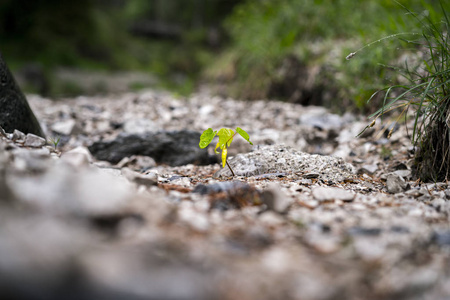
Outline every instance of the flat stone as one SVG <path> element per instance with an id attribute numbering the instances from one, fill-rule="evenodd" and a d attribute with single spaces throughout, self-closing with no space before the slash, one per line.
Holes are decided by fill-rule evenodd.
<path id="1" fill-rule="evenodd" d="M 350 235 L 357 236 L 355 235 L 368 236 L 376 236 L 380 235 L 382 231 L 381 228 L 369 228 L 356 226 L 348 229 L 347 232 Z"/>
<path id="2" fill-rule="evenodd" d="M 343 189 L 334 187 L 317 187 L 312 190 L 312 194 L 315 199 L 319 201 L 329 201 L 338 200 L 351 202 L 355 198 L 355 194 L 353 192 L 347 191 Z"/>
<path id="3" fill-rule="evenodd" d="M 311 172 L 309 173 L 308 173 L 304 175 L 303 174 L 303 178 L 308 179 L 312 179 L 320 177 L 320 174 L 319 173 Z"/>
<path id="4" fill-rule="evenodd" d="M 31 147 L 38 148 L 42 147 L 46 145 L 46 140 L 43 138 L 39 136 L 30 133 L 26 135 L 25 140 L 24 146 L 27 147 Z"/>
<path id="5" fill-rule="evenodd" d="M 49 168 L 38 177 L 34 176 L 18 177 L 19 175 L 11 175 L 8 182 L 11 189 L 18 199 L 24 202 L 41 208 L 51 212 L 67 214 L 86 217 L 96 217 L 109 216 L 122 213 L 126 204 L 131 198 L 133 194 L 131 188 L 127 181 L 121 178 L 110 175 L 100 171 L 95 168 L 87 168 L 76 170 L 63 164 L 52 164 Z"/>
<path id="6" fill-rule="evenodd" d="M 154 186 L 158 184 L 158 175 L 155 173 L 151 172 L 147 174 L 142 174 L 125 167 L 121 169 L 121 174 L 130 181 L 135 183 L 139 185 L 142 185 L 147 187 Z"/>
<path id="7" fill-rule="evenodd" d="M 99 141 L 94 143 L 88 147 L 91 153 L 99 160 L 105 160 L 115 164 L 119 162 L 125 157 L 136 155 L 151 156 L 157 163 L 164 163 L 173 166 L 185 165 L 190 163 L 197 164 L 209 164 L 218 160 L 214 157 L 210 157 L 207 150 L 198 148 L 199 139 L 201 134 L 198 132 L 186 130 L 179 131 L 162 131 L 154 133 L 139 134 L 121 134 L 116 139 L 109 141 Z"/>
<path id="8" fill-rule="evenodd" d="M 365 164 L 359 169 L 358 173 L 363 174 L 363 173 L 367 174 L 372 175 L 378 170 L 378 166 L 375 164 Z"/>
<path id="9" fill-rule="evenodd" d="M 86 147 L 79 146 L 79 147 L 73 149 L 69 151 L 62 154 L 60 159 L 68 163 L 77 168 L 89 166 L 92 161 L 92 156 L 89 151 Z"/>
<path id="10" fill-rule="evenodd" d="M 74 133 L 76 126 L 76 121 L 73 119 L 69 119 L 67 120 L 61 121 L 53 124 L 51 128 L 53 132 L 63 135 L 70 135 Z"/>
<path id="11" fill-rule="evenodd" d="M 339 182 L 345 179 L 353 176 L 353 166 L 344 162 L 342 158 L 318 155 L 305 153 L 296 149 L 282 145 L 258 146 L 254 146 L 251 153 L 239 154 L 234 157 L 229 159 L 229 163 L 234 171 L 235 175 L 248 177 L 253 176 L 270 173 L 313 173 L 320 174 L 321 179 Z M 231 171 L 227 168 L 223 168 L 217 172 L 216 177 L 228 177 L 232 176 Z"/>
<path id="12" fill-rule="evenodd" d="M 278 213 L 285 213 L 288 209 L 292 202 L 288 197 L 281 189 L 279 185 L 275 183 L 271 183 L 266 190 L 263 191 L 261 197 L 263 203 L 266 204 L 267 208 L 274 211 Z"/>
<path id="13" fill-rule="evenodd" d="M 389 193 L 399 193 L 405 191 L 407 188 L 407 183 L 403 177 L 398 175 L 399 174 L 392 173 L 387 175 L 386 183 L 386 187 Z"/>
<path id="14" fill-rule="evenodd" d="M 410 178 L 411 176 L 411 171 L 409 170 L 397 170 L 392 173 L 399 175 L 401 177 L 406 178 Z"/>

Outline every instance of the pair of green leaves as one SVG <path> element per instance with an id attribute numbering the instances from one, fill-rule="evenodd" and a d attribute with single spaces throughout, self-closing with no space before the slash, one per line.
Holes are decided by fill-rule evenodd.
<path id="1" fill-rule="evenodd" d="M 217 135 L 219 136 L 219 140 L 215 148 L 215 153 L 218 153 L 216 148 L 222 149 L 222 164 L 224 168 L 226 163 L 227 157 L 227 149 L 231 144 L 235 135 L 238 133 L 246 140 L 252 145 L 254 144 L 250 140 L 249 134 L 242 129 L 238 127 L 236 129 L 236 134 L 233 130 L 228 128 L 223 128 L 218 131 L 213 131 L 210 127 L 201 134 L 199 146 L 201 149 L 205 148 L 212 142 L 213 138 Z"/>

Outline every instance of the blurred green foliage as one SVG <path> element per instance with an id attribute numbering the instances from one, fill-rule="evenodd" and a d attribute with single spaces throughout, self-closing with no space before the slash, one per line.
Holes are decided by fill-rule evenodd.
<path id="1" fill-rule="evenodd" d="M 223 93 L 242 98 L 274 98 L 297 101 L 291 94 L 295 94 L 297 89 L 305 89 L 301 82 L 308 81 L 308 88 L 321 91 L 315 96 L 310 92 L 302 97 L 325 98 L 321 104 L 342 108 L 348 105 L 367 110 L 366 101 L 374 91 L 396 79 L 393 72 L 377 63 L 390 64 L 406 52 L 400 49 L 416 47 L 396 39 L 386 40 L 362 51 L 352 60 L 346 61 L 345 56 L 366 44 L 395 33 L 417 31 L 417 24 L 395 0 L 367 0 L 363 1 L 343 0 L 149 0 L 85 0 L 75 1 L 43 0 L 3 0 L 0 6 L 0 49 L 12 69 L 19 69 L 30 63 L 38 63 L 43 69 L 42 73 L 50 82 L 49 95 L 55 92 L 72 94 L 80 92 L 77 83 L 61 82 L 53 74 L 53 70 L 61 66 L 95 70 L 138 70 L 155 74 L 161 79 L 160 86 L 185 94 L 192 92 L 199 81 L 219 82 L 224 88 Z M 434 20 L 439 20 L 438 0 L 398 0 L 412 11 L 427 13 Z M 318 70 L 312 78 L 306 78 L 317 65 Z M 375 98 L 372 106 L 378 106 Z"/>
<path id="2" fill-rule="evenodd" d="M 224 55 L 228 63 L 235 63 L 234 74 L 225 78 L 231 78 L 235 96 L 247 98 L 266 98 L 271 96 L 271 87 L 279 78 L 282 64 L 286 57 L 292 56 L 298 59 L 301 67 L 307 69 L 322 66 L 314 84 L 319 88 L 329 89 L 336 96 L 327 103 L 318 103 L 342 108 L 343 102 L 357 108 L 362 109 L 372 93 L 394 79 L 387 68 L 383 66 L 374 67 L 379 63 L 388 64 L 393 62 L 401 55 L 405 53 L 402 49 L 412 47 L 406 42 L 402 42 L 398 39 L 390 39 L 366 49 L 351 61 L 344 60 L 348 54 L 369 43 L 392 34 L 403 32 L 420 31 L 416 19 L 412 18 L 397 2 L 389 0 L 367 0 L 363 1 L 341 0 L 328 1 L 322 0 L 262 0 L 258 1 L 247 1 L 237 6 L 225 24 L 231 36 L 232 44 L 228 49 L 228 54 Z M 404 0 L 398 2 L 416 12 L 425 13 L 437 22 L 440 18 L 438 1 Z M 227 70 L 219 59 L 216 69 L 214 65 L 207 74 L 221 78 L 220 69 Z M 284 96 L 275 94 L 279 99 Z M 375 108 L 377 103 L 373 101 Z"/>
<path id="3" fill-rule="evenodd" d="M 49 81 L 57 81 L 52 71 L 58 67 L 71 67 L 92 70 L 137 70 L 150 72 L 159 75 L 162 79 L 162 85 L 177 88 L 182 92 L 192 91 L 196 79 L 202 67 L 211 57 L 221 40 L 210 36 L 220 34 L 220 22 L 240 0 L 109 0 L 90 0 L 70 1 L 48 0 L 3 0 L 0 6 L 0 32 L 1 42 L 0 49 L 12 69 L 16 70 L 31 64 L 38 64 Z M 73 94 L 75 84 L 71 85 L 66 82 L 51 90 L 59 90 L 65 86 L 69 87 L 69 94 Z"/>

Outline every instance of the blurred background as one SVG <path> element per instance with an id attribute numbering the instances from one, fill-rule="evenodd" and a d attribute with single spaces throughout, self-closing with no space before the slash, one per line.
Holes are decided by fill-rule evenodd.
<path id="1" fill-rule="evenodd" d="M 409 43 L 407 35 L 384 40 L 358 52 L 352 60 L 345 60 L 346 56 L 367 44 L 396 33 L 421 31 L 418 19 L 411 17 L 404 7 L 438 22 L 442 16 L 439 1 L 403 0 L 368 0 L 362 1 L 344 0 L 97 0 L 62 1 L 58 0 L 2 0 L 0 6 L 0 50 L 25 92 L 38 94 L 55 99 L 83 95 L 116 93 L 151 88 L 167 89 L 180 95 L 188 95 L 204 87 L 215 94 L 243 99 L 273 99 L 304 104 L 324 105 L 338 111 L 347 110 L 367 112 L 378 106 L 377 98 L 368 105 L 367 101 L 374 91 L 400 80 L 389 65 L 403 64 L 407 56 L 412 63 L 419 52 L 419 46 Z"/>

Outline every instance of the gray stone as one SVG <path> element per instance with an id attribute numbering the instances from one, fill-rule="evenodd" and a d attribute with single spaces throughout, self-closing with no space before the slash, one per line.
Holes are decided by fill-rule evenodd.
<path id="1" fill-rule="evenodd" d="M 372 227 L 370 228 L 355 226 L 348 229 L 347 232 L 349 235 L 353 235 L 353 236 L 357 235 L 368 236 L 377 236 L 381 234 L 383 229 L 375 227 L 373 229 Z"/>
<path id="2" fill-rule="evenodd" d="M 47 172 L 38 177 L 30 176 L 19 178 L 15 176 L 10 178 L 9 182 L 10 186 L 14 193 L 20 200 L 53 212 L 92 217 L 109 216 L 122 213 L 126 204 L 130 199 L 132 195 L 131 187 L 126 180 L 104 173 L 94 168 L 88 168 L 77 171 L 63 164 L 55 164 L 50 167 Z"/>
<path id="3" fill-rule="evenodd" d="M 450 199 L 450 189 L 446 189 L 445 192 L 446 199 Z"/>
<path id="4" fill-rule="evenodd" d="M 202 184 L 199 184 L 194 188 L 193 193 L 198 193 L 202 195 L 212 194 L 217 193 L 223 192 L 227 192 L 234 189 L 242 189 L 248 186 L 247 184 L 241 181 L 224 181 L 206 185 Z"/>
<path id="5" fill-rule="evenodd" d="M 24 141 L 26 136 L 25 135 L 24 133 L 16 129 L 15 129 L 12 136 L 12 140 L 17 142 L 20 141 Z"/>
<path id="6" fill-rule="evenodd" d="M 407 188 L 407 183 L 404 178 L 395 173 L 391 173 L 387 175 L 386 183 L 386 187 L 389 193 L 399 193 L 405 191 Z"/>
<path id="7" fill-rule="evenodd" d="M 11 151 L 14 157 L 13 165 L 17 171 L 22 172 L 32 172 L 37 173 L 45 171 L 49 165 L 50 151 L 46 148 L 38 148 L 28 149 L 19 147 Z"/>
<path id="8" fill-rule="evenodd" d="M 410 178 L 411 176 L 411 171 L 409 170 L 397 170 L 392 173 L 394 173 L 404 178 Z"/>
<path id="9" fill-rule="evenodd" d="M 282 225 L 282 224 L 286 223 L 286 220 L 280 215 L 274 212 L 270 211 L 265 211 L 259 216 L 259 220 L 265 225 L 273 227 Z"/>
<path id="10" fill-rule="evenodd" d="M 73 119 L 69 119 L 67 120 L 61 121 L 53 124 L 51 128 L 53 132 L 63 135 L 70 135 L 74 133 L 75 131 L 76 125 L 76 121 Z"/>
<path id="11" fill-rule="evenodd" d="M 125 167 L 121 169 L 121 174 L 131 182 L 133 182 L 139 185 L 142 185 L 147 187 L 154 186 L 158 184 L 158 177 L 157 173 L 151 172 L 147 174 L 142 174 Z"/>
<path id="12" fill-rule="evenodd" d="M 207 185 L 199 184 L 194 188 L 193 193 L 198 193 L 204 195 L 209 195 L 211 200 L 211 208 L 216 209 L 225 210 L 241 208 L 247 206 L 261 204 L 260 192 L 253 186 L 241 181 L 228 181 L 226 182 L 220 182 Z"/>
<path id="13" fill-rule="evenodd" d="M 373 241 L 370 239 L 356 239 L 354 243 L 354 248 L 355 252 L 363 261 L 368 262 L 374 262 L 379 261 L 382 257 L 386 255 L 386 247 L 381 243 L 377 243 Z"/>
<path id="14" fill-rule="evenodd" d="M 27 147 L 31 147 L 38 148 L 42 147 L 46 145 L 46 140 L 43 138 L 39 136 L 30 133 L 26 135 L 25 140 L 24 146 Z"/>
<path id="15" fill-rule="evenodd" d="M 85 167 L 89 166 L 92 161 L 92 157 L 89 151 L 86 147 L 79 146 L 79 147 L 73 149 L 69 151 L 62 154 L 61 156 L 61 160 L 62 160 L 77 168 Z"/>
<path id="16" fill-rule="evenodd" d="M 432 235 L 432 240 L 441 246 L 445 246 L 449 247 L 450 245 L 450 232 L 448 229 L 447 231 L 443 231 L 435 232 L 433 236 Z"/>
<path id="17" fill-rule="evenodd" d="M 355 194 L 353 192 L 347 191 L 343 189 L 334 187 L 317 187 L 312 190 L 312 194 L 315 199 L 319 201 L 331 201 L 336 200 L 347 201 L 351 201 L 355 198 Z"/>
<path id="18" fill-rule="evenodd" d="M 320 176 L 320 174 L 319 173 L 311 172 L 309 173 L 308 173 L 304 175 L 303 174 L 303 178 L 308 179 L 312 179 L 321 177 Z"/>
<path id="19" fill-rule="evenodd" d="M 291 204 L 291 200 L 287 196 L 281 189 L 279 185 L 275 183 L 273 183 L 268 186 L 268 188 L 262 192 L 261 197 L 262 203 L 266 204 L 267 208 L 276 212 L 281 213 L 285 213 L 288 209 Z"/>
<path id="20" fill-rule="evenodd" d="M 419 198 L 418 197 L 423 195 L 425 193 L 423 193 L 424 191 L 418 188 L 415 188 L 411 189 L 407 191 L 405 191 L 405 195 L 410 196 L 415 198 Z"/>
<path id="21" fill-rule="evenodd" d="M 325 109 L 322 111 L 320 110 L 316 113 L 307 114 L 303 115 L 299 118 L 300 124 L 302 124 L 324 130 L 328 130 L 332 129 L 335 130 L 339 130 L 344 124 L 344 122 L 340 116 L 335 114 L 327 113 Z"/>
<path id="22" fill-rule="evenodd" d="M 233 169 L 235 175 L 249 177 L 269 173 L 295 173 L 299 172 L 304 173 L 315 173 L 320 174 L 321 179 L 338 182 L 353 176 L 353 166 L 344 162 L 341 158 L 304 153 L 293 148 L 282 145 L 272 145 L 268 146 L 255 146 L 252 152 L 244 154 L 239 154 L 234 157 L 229 159 L 229 163 Z M 223 168 L 216 173 L 217 177 L 231 177 L 231 171 L 227 168 Z"/>
<path id="23" fill-rule="evenodd" d="M 2 57 L 0 52 L 0 126 L 7 132 L 12 132 L 16 129 L 26 133 L 32 133 L 41 137 L 45 137 L 38 121 L 28 103 L 26 98 L 19 87 Z"/>
<path id="24" fill-rule="evenodd" d="M 180 131 L 163 131 L 155 133 L 138 134 L 122 134 L 112 141 L 99 141 L 92 144 L 89 148 L 90 152 L 99 160 L 105 160 L 115 164 L 125 157 L 136 155 L 151 156 L 157 163 L 164 163 L 173 166 L 185 165 L 190 163 L 197 164 L 209 164 L 218 160 L 214 157 L 209 157 L 207 149 L 200 149 L 198 145 L 201 134 L 194 131 L 182 130 Z"/>
<path id="25" fill-rule="evenodd" d="M 129 120 L 124 123 L 123 128 L 126 133 L 135 134 L 142 134 L 148 132 L 153 132 L 158 131 L 158 129 L 154 122 L 150 120 L 141 118 L 142 119 L 133 119 Z"/>
<path id="26" fill-rule="evenodd" d="M 192 203 L 184 202 L 180 204 L 178 211 L 178 220 L 183 223 L 184 223 L 195 230 L 201 232 L 206 232 L 210 227 L 210 223 L 209 223 L 207 215 L 202 212 L 195 209 Z"/>
<path id="27" fill-rule="evenodd" d="M 359 169 L 358 173 L 363 174 L 363 173 L 367 174 L 372 175 L 378 170 L 378 166 L 375 164 L 370 164 L 372 165 L 366 164 Z"/>
<path id="28" fill-rule="evenodd" d="M 156 166 L 156 163 L 154 159 L 148 156 L 133 155 L 133 156 L 128 157 L 124 157 L 117 165 L 118 168 L 128 167 L 135 170 L 139 170 L 144 171 L 152 168 Z"/>

